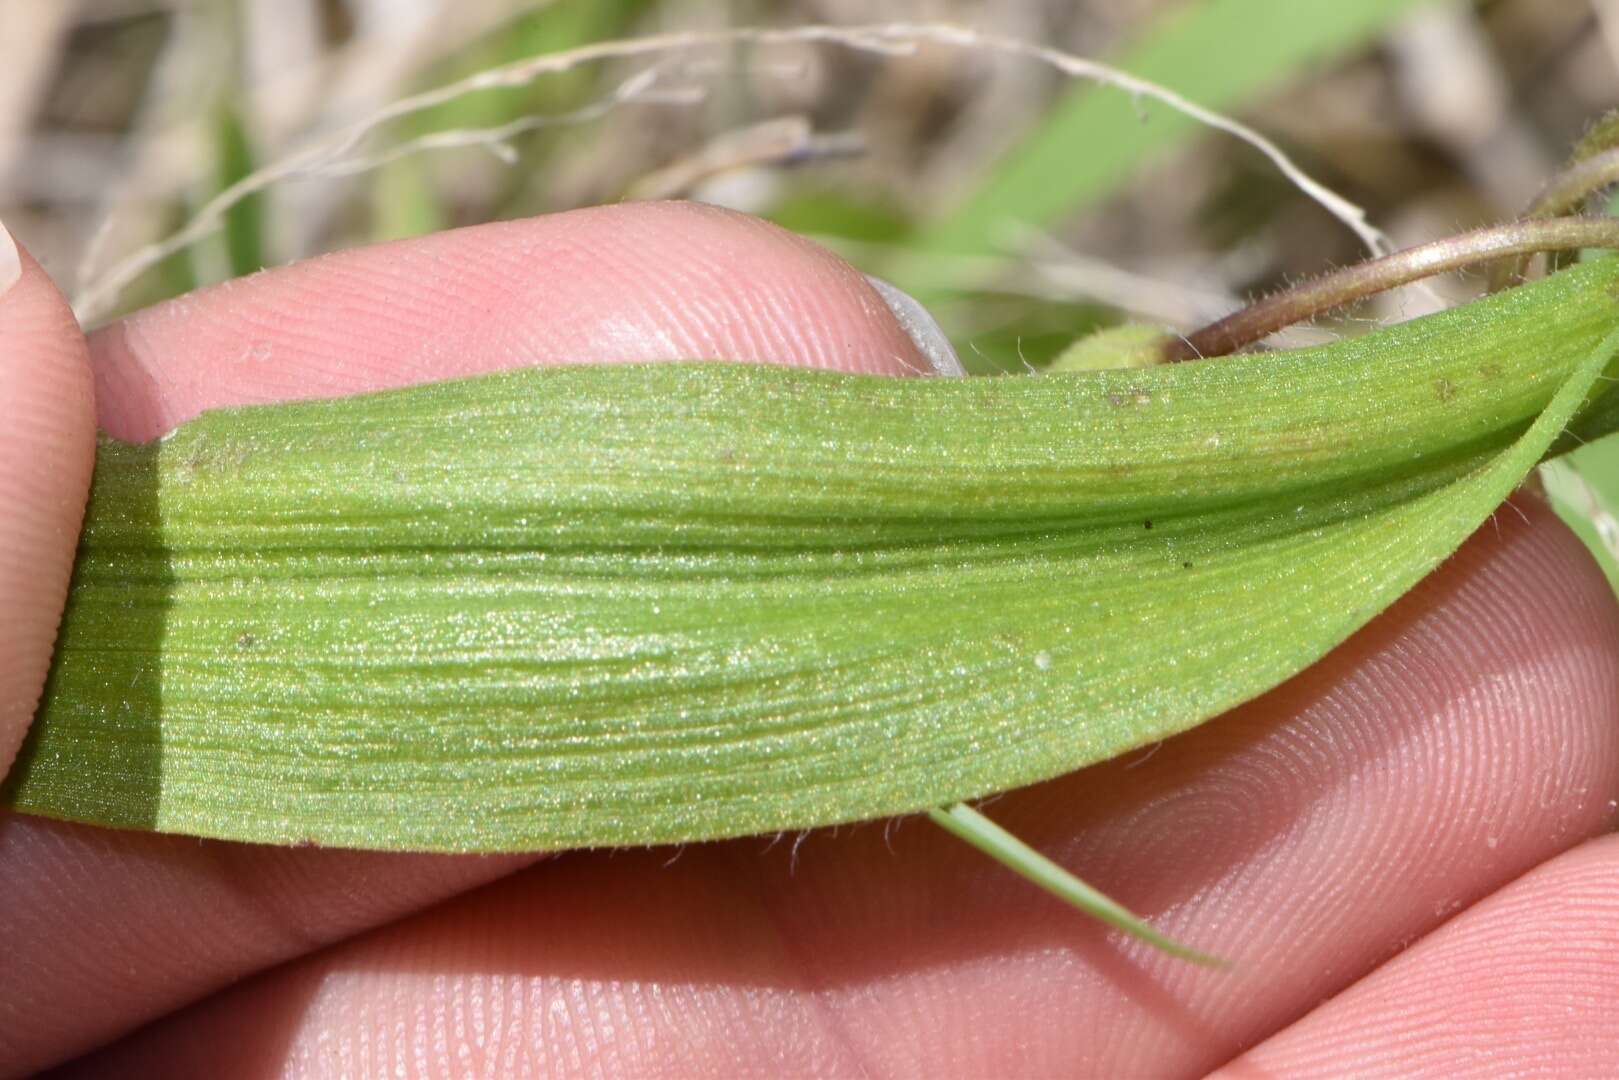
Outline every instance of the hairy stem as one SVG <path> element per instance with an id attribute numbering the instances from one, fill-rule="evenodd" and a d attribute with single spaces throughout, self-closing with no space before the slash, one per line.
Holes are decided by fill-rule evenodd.
<path id="1" fill-rule="evenodd" d="M 1619 218 L 1554 218 L 1513 222 L 1439 240 L 1354 265 L 1275 294 L 1187 336 L 1169 340 L 1164 347 L 1164 360 L 1174 362 L 1229 354 L 1286 327 L 1371 296 L 1434 275 L 1507 257 L 1588 247 L 1619 249 Z"/>
<path id="2" fill-rule="evenodd" d="M 1574 163 L 1551 178 L 1522 216 L 1530 220 L 1543 220 L 1578 211 L 1587 199 L 1598 192 L 1619 182 L 1619 147 L 1613 147 L 1591 157 Z"/>
<path id="3" fill-rule="evenodd" d="M 1567 162 L 1559 172 L 1551 177 L 1521 215 L 1520 220 L 1547 219 L 1580 212 L 1585 202 L 1597 192 L 1619 181 L 1619 110 L 1613 110 L 1597 121 L 1576 144 Z M 1487 292 L 1494 293 L 1523 281 L 1530 257 L 1521 255 L 1490 265 L 1487 278 Z M 1560 260 L 1553 258 L 1550 269 L 1558 269 Z"/>

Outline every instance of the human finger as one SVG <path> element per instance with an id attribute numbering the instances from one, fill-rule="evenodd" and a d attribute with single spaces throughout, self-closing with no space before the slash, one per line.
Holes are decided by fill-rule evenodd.
<path id="1" fill-rule="evenodd" d="M 209 406 L 338 395 L 525 364 L 720 357 L 888 374 L 925 371 L 928 362 L 865 277 L 820 247 L 751 218 L 687 204 L 638 204 L 475 228 L 330 256 L 180 298 L 102 330 L 92 339 L 101 423 L 123 438 L 151 438 Z M 0 832 L 0 939 L 9 944 L 0 973 L 0 1014 L 32 1016 L 29 1024 L 0 1025 L 0 1058 L 21 1072 L 78 1051 L 247 973 L 504 873 L 515 861 L 280 849 L 108 832 L 18 818 Z"/>

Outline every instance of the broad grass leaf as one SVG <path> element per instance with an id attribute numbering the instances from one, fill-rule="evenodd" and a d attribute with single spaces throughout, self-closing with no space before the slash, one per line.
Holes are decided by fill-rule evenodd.
<path id="1" fill-rule="evenodd" d="M 745 365 L 588 366 L 515 372 L 352 399 L 213 412 L 154 445 L 103 444 L 77 571 L 45 700 L 3 798 L 20 809 L 69 819 L 238 839 L 376 848 L 492 851 L 679 841 L 815 826 L 946 805 L 1063 773 L 1179 732 L 1273 686 L 1322 656 L 1425 575 L 1490 515 L 1573 419 L 1619 346 L 1618 262 L 1597 262 L 1463 308 L 1322 348 L 1135 370 L 959 380 L 894 380 Z"/>

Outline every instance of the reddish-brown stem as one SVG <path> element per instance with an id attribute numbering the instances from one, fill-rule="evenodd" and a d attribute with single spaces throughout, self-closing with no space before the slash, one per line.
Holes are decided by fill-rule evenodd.
<path id="1" fill-rule="evenodd" d="M 1619 248 L 1619 218 L 1554 218 L 1522 221 L 1486 228 L 1436 241 L 1363 262 L 1275 294 L 1187 336 L 1169 340 L 1164 347 L 1164 359 L 1173 362 L 1228 354 L 1286 327 L 1364 298 L 1434 275 L 1507 257 L 1581 248 Z"/>
<path id="2" fill-rule="evenodd" d="M 1548 219 L 1579 210 L 1592 195 L 1619 182 L 1619 147 L 1610 147 L 1584 158 L 1578 158 L 1551 179 L 1521 215 L 1524 220 Z M 1494 264 L 1491 268 L 1488 279 L 1488 292 L 1500 291 L 1522 277 L 1528 264 L 1528 256 L 1520 256 Z"/>

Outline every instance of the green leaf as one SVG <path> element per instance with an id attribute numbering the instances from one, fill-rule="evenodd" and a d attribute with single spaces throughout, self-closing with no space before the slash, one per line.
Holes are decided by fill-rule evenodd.
<path id="1" fill-rule="evenodd" d="M 1085 913 L 1152 945 L 1167 954 L 1211 967 L 1228 967 L 1226 962 L 1172 940 L 1118 903 L 1039 853 L 972 807 L 959 803 L 947 808 L 936 808 L 929 811 L 929 817 L 934 823 L 1025 878 L 1037 886 Z"/>
<path id="2" fill-rule="evenodd" d="M 383 165 L 374 176 L 369 207 L 372 217 L 370 228 L 372 240 L 386 241 L 424 235 L 450 227 L 450 218 L 433 185 L 428 165 L 418 158 L 408 157 Z"/>
<path id="3" fill-rule="evenodd" d="M 835 190 L 822 190 L 811 188 L 789 196 L 772 208 L 768 216 L 771 221 L 792 232 L 825 238 L 838 237 L 874 244 L 899 244 L 905 240 L 910 224 L 901 207 L 874 197 L 861 198 Z"/>
<path id="4" fill-rule="evenodd" d="M 1123 323 L 1079 338 L 1053 360 L 1046 370 L 1051 373 L 1069 372 L 1115 368 L 1144 368 L 1163 362 L 1161 347 L 1166 337 L 1160 328 L 1134 323 Z"/>
<path id="5" fill-rule="evenodd" d="M 224 215 L 224 243 L 230 277 L 244 276 L 264 269 L 265 195 L 260 193 L 247 196 L 230 208 Z M 239 113 L 235 107 L 222 105 L 217 109 L 215 121 L 216 141 L 215 189 L 210 195 L 229 187 L 254 172 L 255 156 Z"/>
<path id="6" fill-rule="evenodd" d="M 1202 130 L 1191 118 L 1149 101 L 1132 102 L 1115 89 L 1082 86 L 1073 88 L 958 209 L 922 233 L 916 250 L 883 273 L 926 301 L 939 286 L 928 252 L 979 252 L 997 249 L 1011 224 L 1045 226 L 1111 195 L 1150 159 L 1188 141 Z M 1115 62 L 1126 71 L 1169 87 L 1205 107 L 1227 112 L 1361 47 L 1422 0 L 1203 0 L 1180 7 L 1156 24 Z"/>
<path id="7" fill-rule="evenodd" d="M 1614 496 L 1619 490 L 1619 439 L 1609 438 L 1543 465 L 1540 474 L 1549 502 L 1560 517 L 1585 544 L 1615 591 L 1619 592 L 1619 523 L 1612 507 L 1619 505 Z"/>
<path id="8" fill-rule="evenodd" d="M 212 412 L 153 445 L 102 445 L 80 557 L 45 701 L 3 797 L 18 808 L 64 818 L 240 839 L 378 848 L 488 851 L 678 841 L 807 827 L 944 806 L 1066 772 L 1177 733 L 1262 692 L 1319 658 L 1431 570 L 1495 509 L 1572 420 L 1619 345 L 1619 264 L 1600 261 L 1450 312 L 1328 347 L 1140 369 L 985 379 L 885 379 L 744 364 L 611 365 L 519 371 L 356 398 Z"/>

